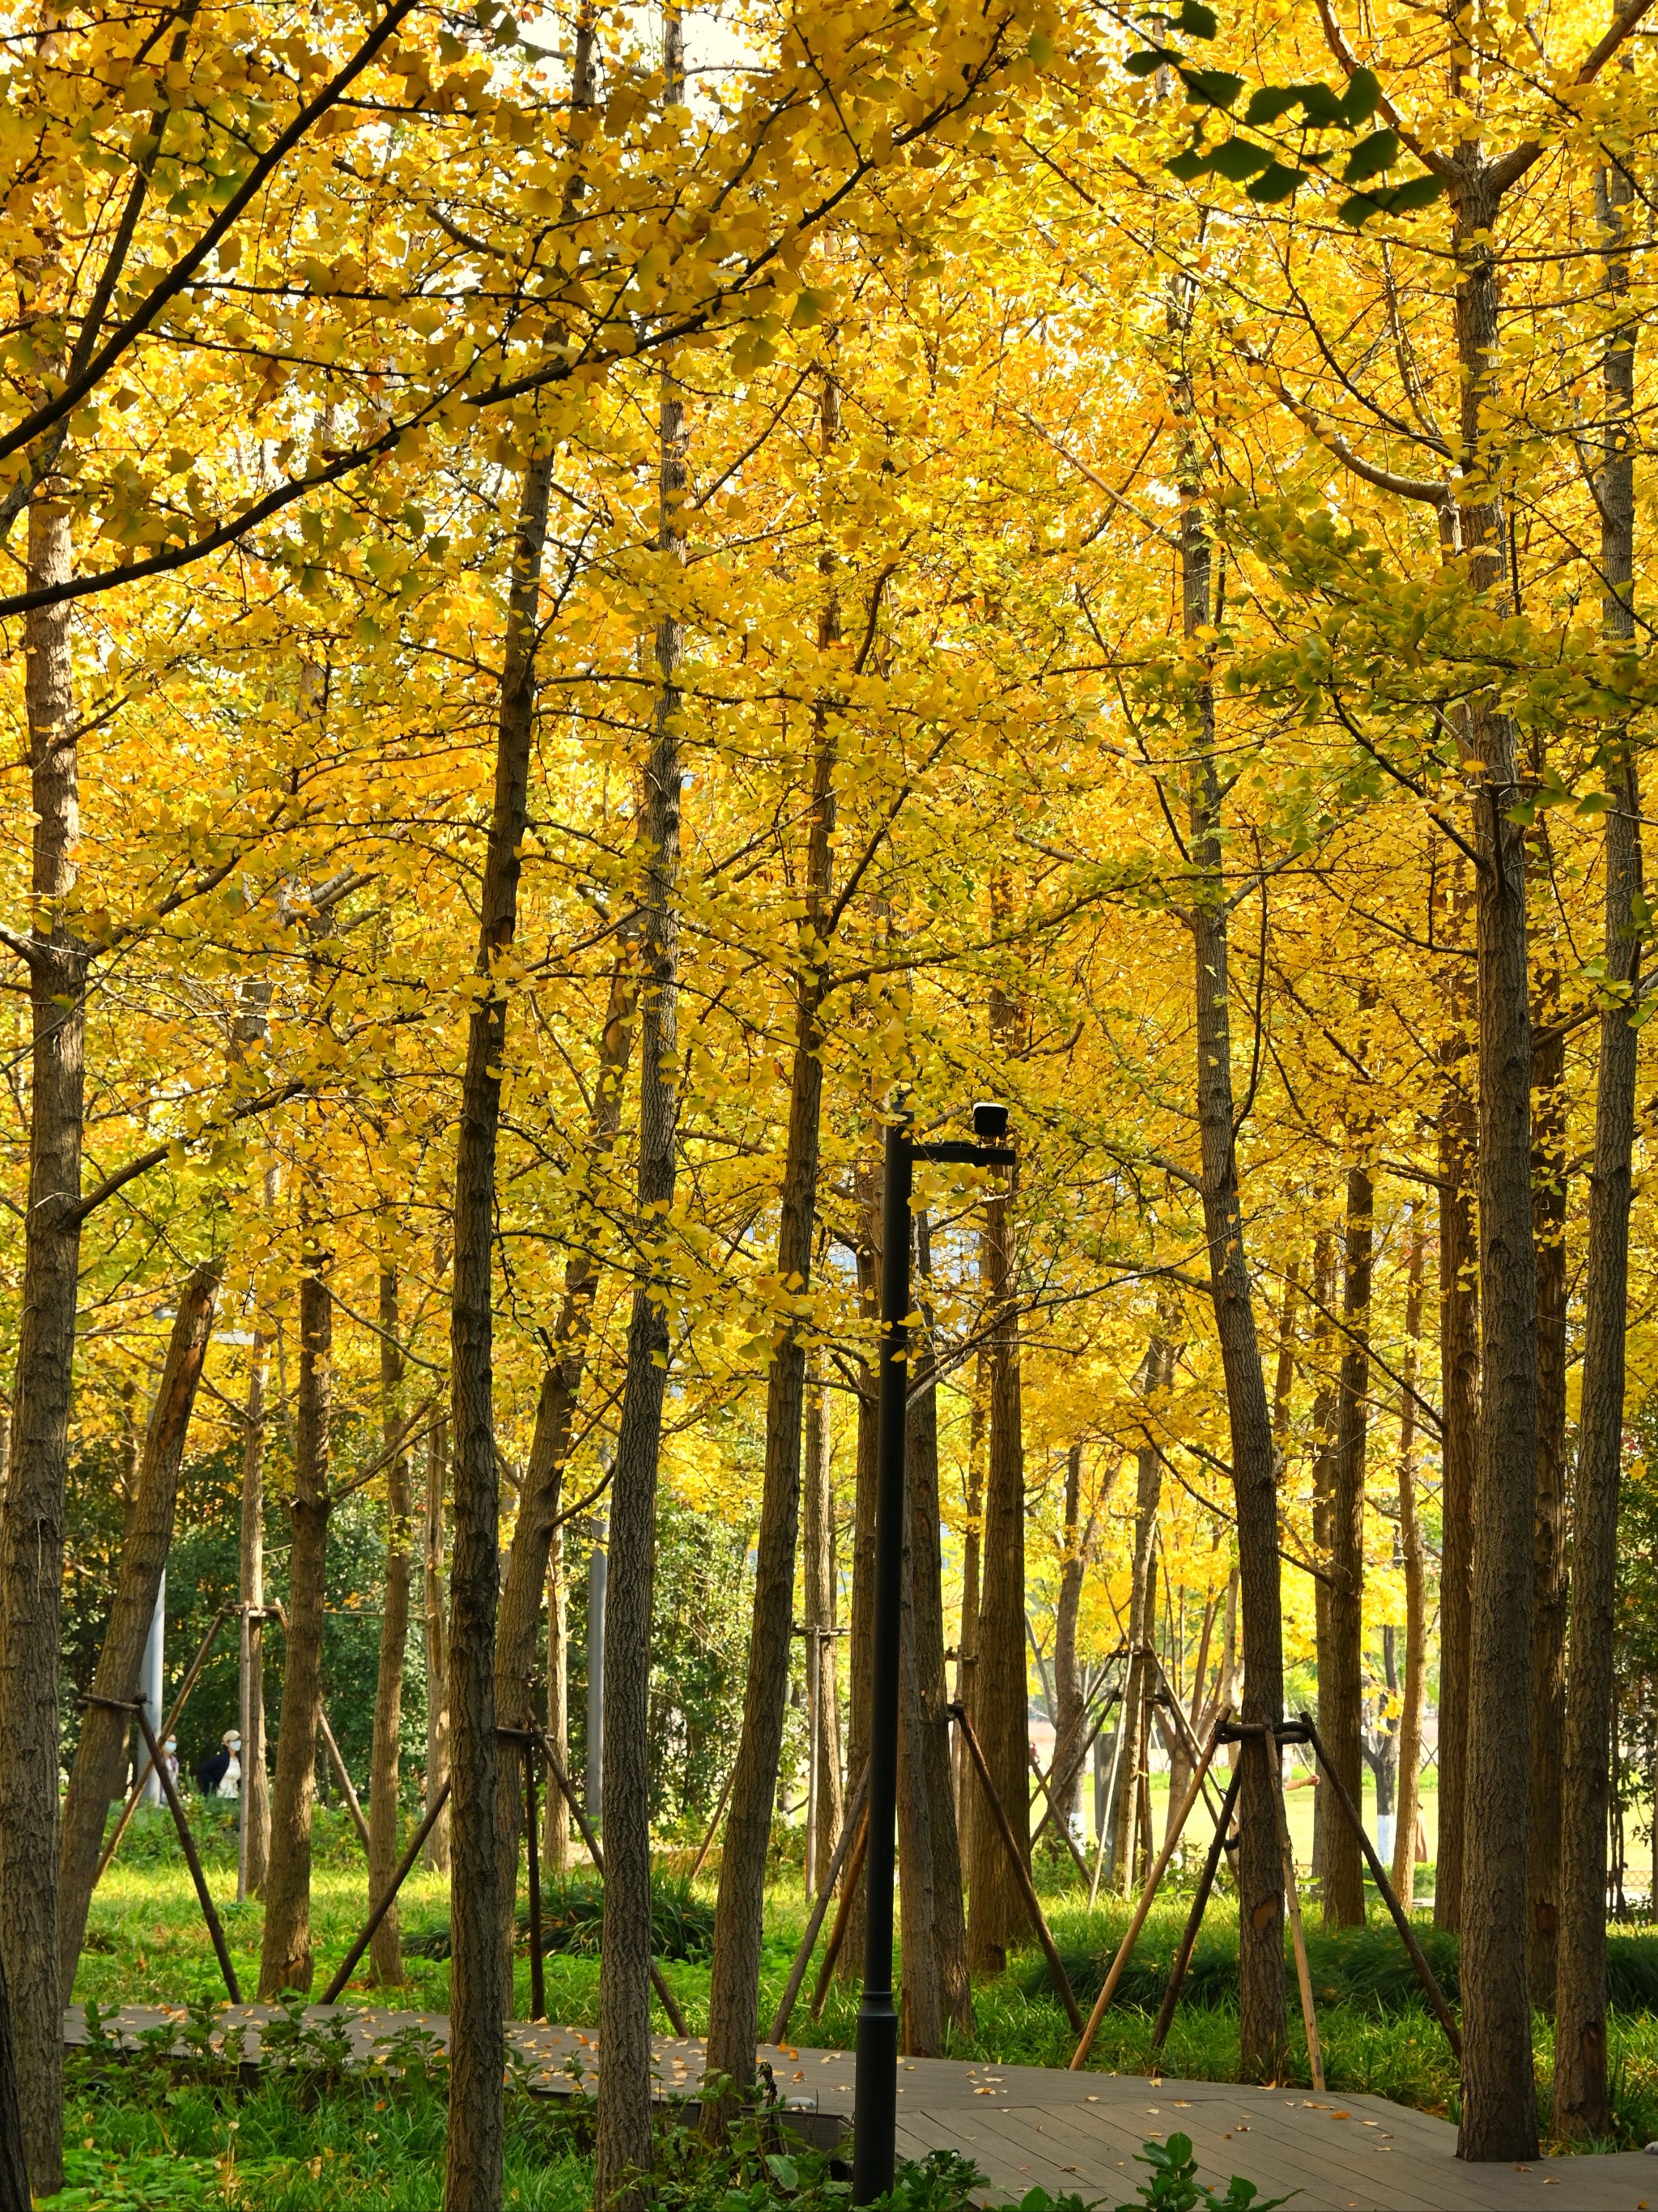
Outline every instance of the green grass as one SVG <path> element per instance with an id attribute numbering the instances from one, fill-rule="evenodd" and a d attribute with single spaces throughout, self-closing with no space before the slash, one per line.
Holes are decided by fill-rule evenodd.
<path id="1" fill-rule="evenodd" d="M 1309 1929 L 1309 1947 L 1328 2087 L 1339 2093 L 1372 2093 L 1455 2118 L 1456 2068 L 1391 1926 L 1379 1915 L 1367 1929 L 1330 1937 Z M 223 1988 L 166 1814 L 142 1816 L 94 1899 L 76 1994 L 108 2008 L 122 2002 L 216 2003 Z M 1619 1932 L 1611 1938 L 1612 2041 L 1617 2147 L 1658 2139 L 1658 1936 Z M 1239 2069 L 1235 1905 L 1218 1897 L 1212 1905 L 1161 2066 L 1170 2076 L 1236 2080 Z M 950 2039 L 950 2055 L 1002 2063 L 1064 2066 L 1075 2040 L 1036 1950 L 1017 1954 L 1005 1977 L 975 1989 L 975 2033 Z M 1151 2070 L 1151 2029 L 1187 1906 L 1174 1896 L 1154 1907 L 1119 1998 L 1105 2018 L 1090 2063 L 1106 2073 Z M 313 1934 L 320 1990 L 366 1913 L 366 1875 L 361 1848 L 343 1815 L 319 1814 L 313 1892 Z M 1091 1916 L 1079 1892 L 1044 1869 L 1045 1909 L 1084 2003 L 1096 1991 L 1127 1917 L 1122 1900 L 1104 1898 Z M 599 1960 L 592 1945 L 587 1886 L 578 1877 L 565 1886 L 578 1945 L 545 1958 L 548 2010 L 554 2021 L 584 2028 L 598 2025 Z M 234 1905 L 234 1838 L 229 1807 L 198 1809 L 204 1860 L 246 1991 L 256 1984 L 262 1906 Z M 806 1919 L 799 1876 L 786 1871 L 768 1892 L 762 1963 L 761 2022 L 768 2024 Z M 440 2013 L 448 2007 L 448 1960 L 410 1955 L 406 1984 L 379 1991 L 364 1966 L 348 1990 L 348 2001 Z M 820 2022 L 807 2018 L 811 1976 L 789 2029 L 796 2048 L 850 2048 L 855 2036 L 857 1983 L 835 1980 Z M 402 1901 L 402 1929 L 416 1942 L 447 1930 L 447 1881 L 421 1869 L 409 1879 Z M 707 2026 L 709 1970 L 701 1942 L 687 1942 L 692 1955 L 669 1960 L 664 1969 L 695 2034 Z M 1452 1999 L 1457 1984 L 1455 1941 L 1419 1922 L 1423 1944 Z M 1291 2077 L 1309 2081 L 1292 1974 L 1287 1973 Z M 1533 2026 L 1544 2124 L 1552 2059 L 1551 2023 L 1540 2014 Z M 688 1930 L 703 1926 L 713 1886 L 706 1881 L 674 1907 Z M 528 2013 L 529 1967 L 519 1955 L 516 2009 Z M 364 2201 L 422 2203 L 420 2196 Z"/>

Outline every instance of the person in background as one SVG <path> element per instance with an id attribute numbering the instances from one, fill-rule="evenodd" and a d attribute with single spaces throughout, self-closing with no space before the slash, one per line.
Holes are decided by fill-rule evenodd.
<path id="1" fill-rule="evenodd" d="M 204 1796 L 237 1796 L 240 1782 L 240 1736 L 235 1729 L 227 1729 L 220 1745 L 201 1759 L 194 1770 L 196 1782 Z"/>

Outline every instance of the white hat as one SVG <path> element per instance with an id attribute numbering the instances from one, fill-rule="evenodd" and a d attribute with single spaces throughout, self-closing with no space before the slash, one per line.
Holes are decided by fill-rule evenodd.
<path id="1" fill-rule="evenodd" d="M 240 1731 L 235 1728 L 226 1729 L 222 1739 L 224 1743 L 239 1746 L 240 1741 Z"/>

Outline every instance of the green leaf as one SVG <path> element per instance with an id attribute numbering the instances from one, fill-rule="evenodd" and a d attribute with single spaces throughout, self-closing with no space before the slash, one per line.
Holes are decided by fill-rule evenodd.
<path id="1" fill-rule="evenodd" d="M 1300 94 L 1297 88 L 1283 87 L 1263 87 L 1252 93 L 1244 117 L 1245 123 L 1252 126 L 1268 125 L 1277 121 L 1299 103 Z"/>
<path id="2" fill-rule="evenodd" d="M 1254 179 L 1246 187 L 1247 197 L 1258 203 L 1276 204 L 1289 198 L 1305 179 L 1303 171 L 1273 161 L 1262 173 Z"/>
<path id="3" fill-rule="evenodd" d="M 1180 30 L 1192 36 L 1211 40 L 1217 35 L 1218 23 L 1215 12 L 1200 0 L 1183 0 L 1176 22 Z"/>
<path id="4" fill-rule="evenodd" d="M 1171 58 L 1166 50 L 1136 52 L 1127 58 L 1123 65 L 1129 74 L 1138 76 L 1150 76 Z"/>
<path id="5" fill-rule="evenodd" d="M 1382 198 L 1363 193 L 1351 195 L 1337 209 L 1338 219 L 1352 228 L 1360 228 L 1370 220 L 1388 211 Z"/>
<path id="6" fill-rule="evenodd" d="M 1190 183 L 1210 173 L 1215 165 L 1213 156 L 1193 149 L 1172 157 L 1164 165 L 1169 173 L 1181 181 Z"/>
<path id="7" fill-rule="evenodd" d="M 1236 183 L 1242 183 L 1271 166 L 1274 159 L 1269 150 L 1244 139 L 1234 137 L 1215 149 L 1210 158 L 1212 167 L 1219 174 Z"/>
<path id="8" fill-rule="evenodd" d="M 1445 188 L 1442 179 L 1425 173 L 1391 189 L 1388 196 L 1389 211 L 1395 214 L 1419 210 L 1433 204 L 1442 196 Z"/>
<path id="9" fill-rule="evenodd" d="M 1360 69 L 1354 73 L 1342 104 L 1344 118 L 1350 127 L 1356 127 L 1376 112 L 1381 100 L 1381 87 L 1375 75 L 1367 69 Z"/>
<path id="10" fill-rule="evenodd" d="M 1193 70 L 1181 67 L 1179 73 L 1188 91 L 1207 104 L 1224 109 L 1229 108 L 1243 88 L 1243 79 L 1233 73 L 1218 70 Z"/>
<path id="11" fill-rule="evenodd" d="M 794 2160 L 781 2153 L 767 2155 L 765 2162 L 773 2177 L 782 2189 L 793 2191 L 799 2186 L 799 2172 Z"/>
<path id="12" fill-rule="evenodd" d="M 1347 120 L 1342 102 L 1329 87 L 1320 82 L 1303 84 L 1296 88 L 1308 124 L 1315 127 L 1342 127 Z"/>
<path id="13" fill-rule="evenodd" d="M 1399 142 L 1392 130 L 1383 129 L 1370 134 L 1355 147 L 1343 171 L 1343 182 L 1357 183 L 1377 174 L 1389 167 L 1399 156 Z"/>

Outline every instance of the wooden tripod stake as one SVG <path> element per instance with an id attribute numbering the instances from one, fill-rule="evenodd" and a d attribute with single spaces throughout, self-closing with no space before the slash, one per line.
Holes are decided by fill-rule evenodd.
<path id="1" fill-rule="evenodd" d="M 1046 1921 L 1027 1866 L 1022 1856 L 1011 1825 L 994 1787 L 988 1765 L 965 1708 L 953 1705 L 946 1710 L 958 1723 L 1003 1842 L 1015 1881 L 1036 1930 L 1055 1989 L 1073 2028 L 1082 2028 L 1082 2015 L 1063 1964 Z"/>
<path id="2" fill-rule="evenodd" d="M 826 1876 L 817 1895 L 783 1994 L 771 2023 L 768 2040 L 774 2045 L 783 2042 L 804 1977 L 844 1863 L 859 1825 L 866 1798 L 868 1777 L 867 1764 L 847 1814 Z"/>
<path id="3" fill-rule="evenodd" d="M 1300 1998 L 1313 2087 L 1321 2095 L 1325 2087 L 1321 2051 L 1317 2029 L 1309 1966 L 1299 1903 L 1293 1852 L 1282 1778 L 1281 1754 L 1277 1738 L 1264 1734 L 1256 1740 L 1266 1760 L 1281 1859 L 1285 1899 L 1291 1923 Z"/>

